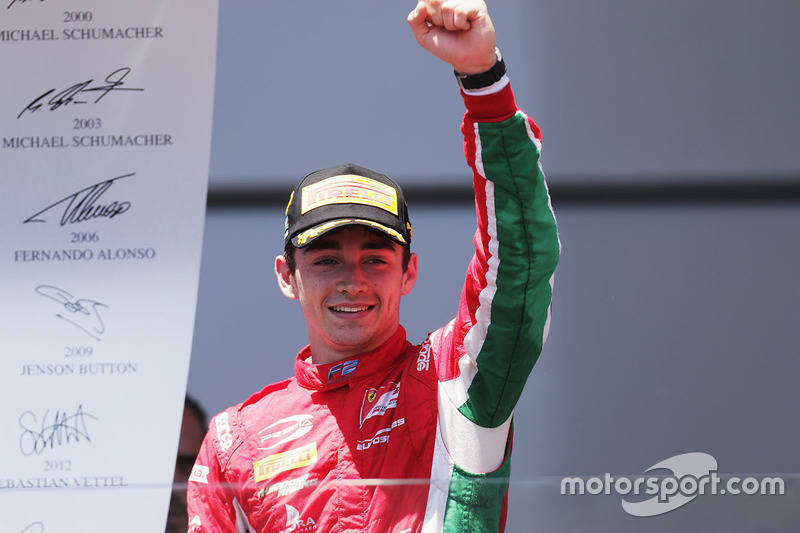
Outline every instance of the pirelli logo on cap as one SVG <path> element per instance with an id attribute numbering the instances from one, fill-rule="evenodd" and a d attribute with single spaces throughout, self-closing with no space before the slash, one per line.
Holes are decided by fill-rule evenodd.
<path id="1" fill-rule="evenodd" d="M 347 203 L 353 203 L 374 206 L 385 210 L 396 216 L 398 215 L 398 202 L 396 190 L 392 187 L 373 179 L 355 175 L 341 175 L 325 179 L 319 182 L 303 187 L 301 202 L 301 215 L 311 210 L 327 205 Z"/>
<path id="2" fill-rule="evenodd" d="M 259 482 L 272 478 L 281 473 L 313 464 L 317 462 L 317 453 L 316 442 L 311 444 L 269 456 L 253 463 L 254 473 L 254 481 Z"/>

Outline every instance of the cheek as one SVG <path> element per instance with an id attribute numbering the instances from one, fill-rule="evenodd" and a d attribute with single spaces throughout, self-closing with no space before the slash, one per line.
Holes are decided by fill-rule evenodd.
<path id="1" fill-rule="evenodd" d="M 398 282 L 397 278 L 393 278 L 391 281 L 387 281 L 387 285 L 384 285 L 384 287 L 389 287 L 389 289 L 384 291 L 384 297 L 390 299 L 394 304 L 399 305 L 401 297 L 408 293 L 408 290 L 406 290 L 406 283 L 403 281 Z"/>
<path id="2" fill-rule="evenodd" d="M 297 290 L 298 298 L 302 304 L 313 304 L 315 301 L 324 299 L 328 292 L 328 287 L 326 283 L 320 280 L 312 278 L 298 278 L 295 286 Z"/>

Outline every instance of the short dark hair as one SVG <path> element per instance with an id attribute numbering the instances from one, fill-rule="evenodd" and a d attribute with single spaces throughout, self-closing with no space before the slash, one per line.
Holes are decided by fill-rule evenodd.
<path id="1" fill-rule="evenodd" d="M 290 273 L 294 273 L 296 269 L 295 253 L 296 247 L 289 241 L 285 246 L 283 254 L 290 272 Z M 410 259 L 410 246 L 406 245 L 401 245 L 403 251 L 402 264 L 403 272 L 407 271 L 408 266 Z M 365 228 L 366 230 L 374 233 L 391 242 L 396 242 L 384 234 L 375 230 L 369 228 Z"/>

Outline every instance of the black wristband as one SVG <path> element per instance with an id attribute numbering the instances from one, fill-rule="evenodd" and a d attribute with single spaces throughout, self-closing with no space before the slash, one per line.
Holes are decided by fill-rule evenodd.
<path id="1" fill-rule="evenodd" d="M 467 90 L 471 90 L 478 89 L 490 86 L 501 79 L 506 73 L 506 66 L 499 49 L 495 47 L 496 62 L 491 69 L 481 73 L 468 75 L 460 74 L 454 70 L 454 73 L 461 88 Z"/>

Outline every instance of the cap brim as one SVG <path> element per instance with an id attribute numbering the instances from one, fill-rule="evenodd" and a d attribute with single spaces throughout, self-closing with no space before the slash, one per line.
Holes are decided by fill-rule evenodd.
<path id="1" fill-rule="evenodd" d="M 324 222 L 302 232 L 291 239 L 291 243 L 297 248 L 301 248 L 306 246 L 315 239 L 331 231 L 347 225 L 361 225 L 366 227 L 375 229 L 384 233 L 395 241 L 402 245 L 408 245 L 407 239 L 401 234 L 395 230 L 377 222 L 365 219 L 347 218 L 341 218 Z"/>

